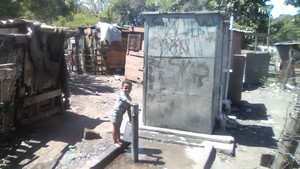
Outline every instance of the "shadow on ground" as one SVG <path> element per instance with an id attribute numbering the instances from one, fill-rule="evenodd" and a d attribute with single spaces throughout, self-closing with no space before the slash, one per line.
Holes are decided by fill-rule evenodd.
<path id="1" fill-rule="evenodd" d="M 267 108 L 266 107 L 264 104 L 253 104 L 246 101 L 242 101 L 239 107 L 239 110 L 234 112 L 238 119 L 247 120 L 268 120 Z"/>
<path id="2" fill-rule="evenodd" d="M 244 101 L 242 101 L 240 105 L 237 107 L 235 107 L 235 109 L 231 114 L 231 115 L 235 115 L 237 117 L 237 121 L 235 122 L 236 128 L 232 129 L 229 129 L 229 131 L 235 139 L 236 143 L 247 146 L 257 147 L 276 148 L 277 146 L 277 142 L 278 141 L 273 138 L 275 136 L 274 133 L 272 126 L 270 124 L 266 124 L 261 121 L 268 121 L 268 117 L 267 110 L 266 106 L 263 104 L 252 104 L 248 102 Z"/>
<path id="3" fill-rule="evenodd" d="M 242 145 L 256 147 L 276 148 L 277 146 L 277 139 L 276 141 L 273 137 L 274 135 L 272 127 L 268 127 L 255 125 L 242 125 L 240 123 L 235 131 L 230 131 L 232 135 L 235 139 L 236 143 L 239 143 L 237 144 Z"/>
<path id="4" fill-rule="evenodd" d="M 10 167 L 15 168 L 22 168 L 32 162 L 38 158 L 34 153 L 38 150 L 49 145 L 46 145 L 51 141 L 58 141 L 66 143 L 68 146 L 73 145 L 78 142 L 82 140 L 84 128 L 92 129 L 106 121 L 98 119 L 94 119 L 81 115 L 71 112 L 67 112 L 63 114 L 58 114 L 43 120 L 18 128 L 6 142 L 1 145 L 2 152 L 0 158 L 7 160 L 7 162 L 11 162 Z M 25 159 L 31 159 L 23 164 L 19 163 Z"/>
<path id="5" fill-rule="evenodd" d="M 95 80 L 96 76 L 86 75 L 78 75 L 72 77 L 69 83 L 70 90 L 72 94 L 77 95 L 87 95 L 99 93 L 113 93 L 115 88 L 114 88 L 110 86 L 104 85 L 104 82 L 100 80 Z"/>

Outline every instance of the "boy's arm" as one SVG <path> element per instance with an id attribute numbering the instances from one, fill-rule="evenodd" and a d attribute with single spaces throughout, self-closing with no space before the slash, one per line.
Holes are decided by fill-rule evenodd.
<path id="1" fill-rule="evenodd" d="M 129 105 L 127 111 L 129 119 L 130 123 L 131 121 L 131 107 L 133 103 L 128 99 L 126 99 L 126 101 Z"/>
<path id="2" fill-rule="evenodd" d="M 132 102 L 128 99 L 124 100 L 131 106 L 132 106 Z"/>
<path id="3" fill-rule="evenodd" d="M 121 101 L 123 101 L 124 103 L 124 101 L 130 105 L 131 107 L 132 103 L 129 99 L 127 95 L 123 92 L 121 92 L 119 96 Z"/>
<path id="4" fill-rule="evenodd" d="M 131 123 L 131 106 L 129 106 L 127 110 L 128 118 L 129 116 L 129 120 Z"/>

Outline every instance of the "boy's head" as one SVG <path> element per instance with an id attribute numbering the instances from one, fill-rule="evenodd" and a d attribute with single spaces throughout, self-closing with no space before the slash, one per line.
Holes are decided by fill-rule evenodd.
<path id="1" fill-rule="evenodd" d="M 132 88 L 132 82 L 128 80 L 124 80 L 122 83 L 122 90 L 127 94 L 129 94 L 131 92 Z"/>

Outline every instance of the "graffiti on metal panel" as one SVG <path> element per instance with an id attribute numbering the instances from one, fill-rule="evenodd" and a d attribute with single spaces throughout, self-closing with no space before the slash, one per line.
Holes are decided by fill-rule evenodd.
<path id="1" fill-rule="evenodd" d="M 213 15 L 202 15 L 201 17 L 197 17 L 195 18 L 199 26 L 214 26 L 218 25 L 219 21 L 218 22 L 218 17 L 217 17 Z"/>
<path id="2" fill-rule="evenodd" d="M 208 77 L 209 75 L 210 70 L 206 64 L 206 63 L 187 60 L 186 60 L 169 59 L 169 64 L 174 66 L 177 67 L 177 72 L 176 72 L 178 76 L 176 81 L 174 90 L 175 92 L 192 93 L 202 87 L 204 82 L 203 83 L 204 78 Z"/>
<path id="3" fill-rule="evenodd" d="M 163 63 L 161 59 L 152 59 L 149 68 L 149 70 L 157 69 L 154 71 L 149 71 L 149 90 L 171 91 L 175 94 L 183 94 L 192 93 L 202 87 L 204 83 L 204 79 L 208 77 L 210 73 L 210 70 L 207 63 L 200 61 L 196 61 L 176 59 L 169 58 Z M 170 65 L 163 68 L 161 68 L 161 65 Z"/>
<path id="4" fill-rule="evenodd" d="M 187 20 L 185 19 L 172 19 L 165 21 L 163 26 L 156 27 L 154 30 L 153 35 L 150 39 L 150 43 L 149 47 L 157 53 L 161 57 L 200 57 L 204 55 L 204 50 L 208 47 L 206 43 L 216 42 L 216 34 L 215 27 L 204 26 L 200 26 L 196 20 L 192 19 Z"/>

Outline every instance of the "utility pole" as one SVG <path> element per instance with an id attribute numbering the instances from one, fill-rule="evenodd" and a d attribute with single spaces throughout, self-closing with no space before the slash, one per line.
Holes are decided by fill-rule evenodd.
<path id="1" fill-rule="evenodd" d="M 270 43 L 269 39 L 270 35 L 270 18 L 271 18 L 269 13 L 268 24 L 268 31 L 267 34 L 268 32 L 267 38 L 267 42 L 268 50 L 269 52 L 269 47 Z"/>
<path id="2" fill-rule="evenodd" d="M 279 146 L 278 152 L 275 158 L 272 168 L 275 169 L 289 169 L 293 167 L 295 154 L 297 153 L 298 145 L 299 147 L 300 135 L 300 93 L 299 95 L 300 90 L 298 88 L 297 91 L 297 97 L 296 102 L 293 113 L 291 113 L 287 121 L 286 128 L 283 134 L 283 137 Z"/>

